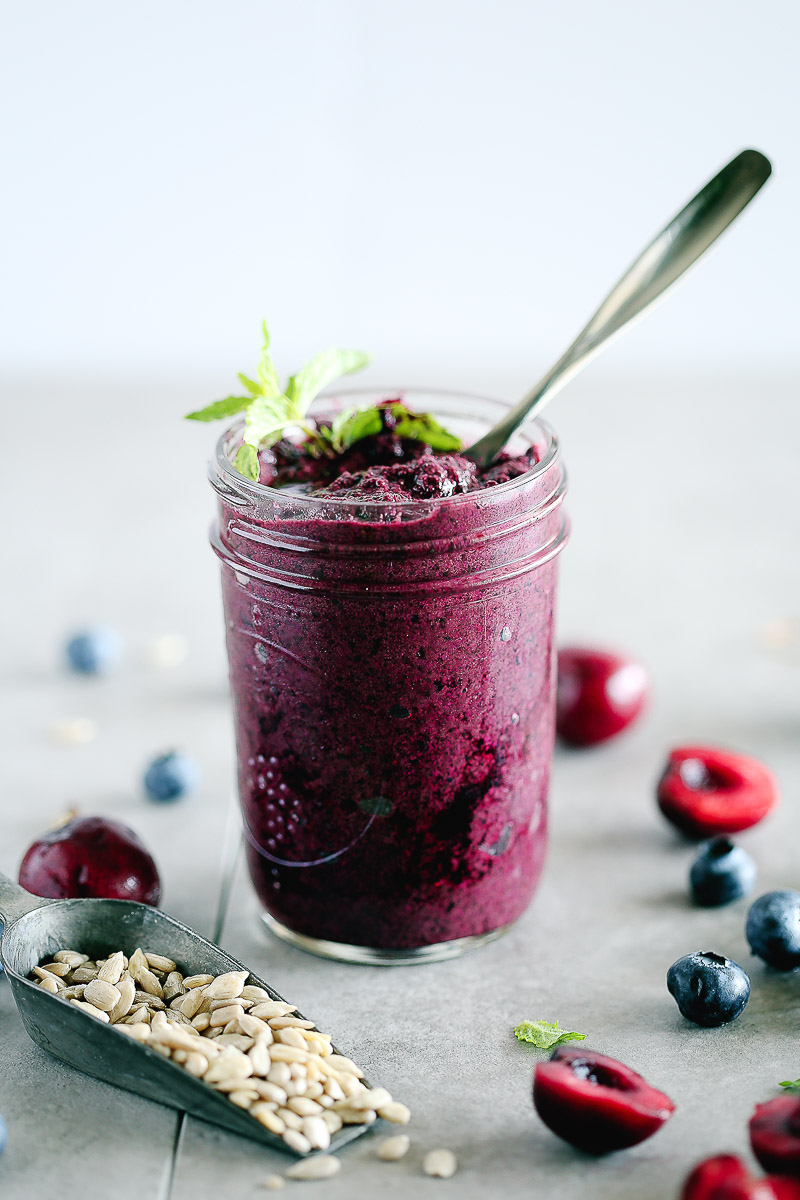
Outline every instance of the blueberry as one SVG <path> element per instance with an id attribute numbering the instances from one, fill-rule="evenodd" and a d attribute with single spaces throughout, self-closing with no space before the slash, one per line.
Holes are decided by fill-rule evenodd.
<path id="1" fill-rule="evenodd" d="M 772 891 L 758 898 L 749 909 L 746 924 L 746 936 L 752 951 L 769 965 L 781 970 L 790 970 L 800 965 L 800 893 L 789 889 Z"/>
<path id="2" fill-rule="evenodd" d="M 696 860 L 690 869 L 690 885 L 693 898 L 697 904 L 710 907 L 724 905 L 742 897 L 751 891 L 756 879 L 757 869 L 754 861 L 750 855 L 726 836 L 718 836 L 701 846 Z"/>
<path id="3" fill-rule="evenodd" d="M 69 639 L 65 648 L 68 665 L 73 672 L 86 675 L 105 675 L 111 673 L 118 665 L 122 652 L 122 639 L 119 633 L 110 627 L 98 626 L 77 633 Z"/>
<path id="4" fill-rule="evenodd" d="M 196 788 L 200 782 L 201 774 L 199 764 L 192 756 L 178 752 L 170 752 L 154 759 L 147 768 L 144 777 L 144 788 L 149 798 L 156 802 L 169 802 L 179 799 Z"/>
<path id="5" fill-rule="evenodd" d="M 7 1127 L 1 1115 L 0 1118 L 0 1155 L 1 1157 L 6 1147 L 7 1137 Z"/>
<path id="6" fill-rule="evenodd" d="M 683 1016 L 701 1026 L 714 1027 L 731 1021 L 740 1015 L 748 1001 L 750 993 L 750 981 L 744 970 L 735 962 L 713 952 L 697 952 L 681 958 L 671 965 L 667 974 L 667 985 Z"/>

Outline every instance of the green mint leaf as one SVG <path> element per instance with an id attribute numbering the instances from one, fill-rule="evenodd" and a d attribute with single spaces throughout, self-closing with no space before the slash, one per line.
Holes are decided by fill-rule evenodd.
<path id="1" fill-rule="evenodd" d="M 539 1021 L 523 1021 L 514 1028 L 514 1034 L 518 1040 L 532 1044 L 537 1048 L 546 1050 L 570 1041 L 584 1040 L 587 1035 L 575 1032 L 561 1030 L 557 1020 L 554 1024 L 540 1019 Z"/>
<path id="2" fill-rule="evenodd" d="M 432 449 L 443 452 L 460 450 L 462 446 L 461 439 L 450 433 L 430 414 L 422 413 L 418 414 L 410 412 L 404 405 L 399 403 L 390 407 L 396 419 L 395 433 L 401 438 L 418 441 L 430 445 Z"/>
<path id="3" fill-rule="evenodd" d="M 252 401 L 252 397 L 246 396 L 229 396 L 219 401 L 214 402 L 203 408 L 186 415 L 186 419 L 207 422 L 235 415 L 245 410 Z"/>
<path id="4" fill-rule="evenodd" d="M 800 1090 L 800 1079 L 793 1081 L 783 1081 L 778 1085 L 782 1088 L 789 1090 Z"/>
<path id="5" fill-rule="evenodd" d="M 251 445 L 247 443 L 243 443 L 237 452 L 235 462 L 235 466 L 239 473 L 257 483 L 260 474 L 258 454 L 257 450 Z"/>
<path id="6" fill-rule="evenodd" d="M 263 385 L 252 380 L 242 373 L 238 373 L 238 378 L 245 388 L 250 394 L 251 398 L 264 394 L 264 390 Z"/>
<path id="7" fill-rule="evenodd" d="M 281 392 L 279 381 L 270 350 L 270 339 L 266 321 L 262 321 L 263 342 L 261 356 L 257 368 L 257 373 L 260 383 L 259 392 L 268 396 Z"/>
<path id="8" fill-rule="evenodd" d="M 257 449 L 262 445 L 270 445 L 279 440 L 286 426 L 295 423 L 287 397 L 281 393 L 269 396 L 260 396 L 253 399 L 246 410 L 245 427 L 243 442 Z"/>
<path id="9" fill-rule="evenodd" d="M 330 431 L 332 444 L 338 452 L 348 448 L 360 439 L 380 433 L 382 426 L 382 421 L 380 410 L 376 407 L 358 410 L 353 408 L 345 409 L 334 417 Z"/>
<path id="10" fill-rule="evenodd" d="M 370 356 L 362 352 L 332 349 L 315 355 L 297 374 L 291 377 L 287 385 L 286 394 L 298 415 L 298 419 L 302 419 L 316 396 L 329 384 L 344 375 L 353 373 L 362 369 L 370 362 Z"/>

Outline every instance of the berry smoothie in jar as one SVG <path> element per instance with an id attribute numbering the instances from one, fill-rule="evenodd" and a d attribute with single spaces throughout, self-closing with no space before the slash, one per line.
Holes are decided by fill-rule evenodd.
<path id="1" fill-rule="evenodd" d="M 271 442 L 241 474 L 243 425 L 235 425 L 220 439 L 210 475 L 219 500 L 212 544 L 220 558 L 237 747 L 239 787 L 249 869 L 268 925 L 279 937 L 324 955 L 360 962 L 406 962 L 449 957 L 500 934 L 526 910 L 541 874 L 547 840 L 547 797 L 555 718 L 554 613 L 558 554 L 566 539 L 565 477 L 555 436 L 543 422 L 530 422 L 489 470 L 481 470 L 459 453 L 503 414 L 505 405 L 473 396 L 405 391 L 342 395 L 316 401 L 316 433 Z M 332 435 L 347 422 L 360 433 L 350 442 Z"/>

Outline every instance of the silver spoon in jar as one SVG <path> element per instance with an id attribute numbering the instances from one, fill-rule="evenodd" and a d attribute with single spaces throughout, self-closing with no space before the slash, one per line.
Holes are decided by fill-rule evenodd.
<path id="1" fill-rule="evenodd" d="M 5 923 L 0 936 L 0 957 L 23 1023 L 33 1041 L 54 1056 L 78 1070 L 119 1087 L 286 1152 L 297 1153 L 257 1121 L 249 1112 L 231 1103 L 225 1095 L 145 1044 L 132 1041 L 111 1024 L 106 1024 L 40 987 L 29 976 L 42 960 L 60 950 L 71 947 L 98 957 L 121 948 L 129 957 L 138 946 L 156 947 L 190 974 L 205 973 L 216 975 L 249 969 L 174 918 L 143 903 L 104 899 L 44 899 L 33 895 L 0 873 L 0 921 Z M 365 1132 L 366 1125 L 346 1125 L 331 1137 L 331 1152 Z M 261 979 L 251 972 L 246 982 L 265 989 L 273 1001 L 284 999 Z"/>
<path id="2" fill-rule="evenodd" d="M 748 204 L 770 176 L 772 168 L 768 159 L 757 150 L 746 149 L 733 159 L 697 193 L 654 239 L 615 286 L 571 345 L 554 365 L 498 424 L 462 453 L 481 467 L 489 467 L 522 423 L 539 412 L 544 406 L 603 346 L 665 293 L 708 248 Z"/>

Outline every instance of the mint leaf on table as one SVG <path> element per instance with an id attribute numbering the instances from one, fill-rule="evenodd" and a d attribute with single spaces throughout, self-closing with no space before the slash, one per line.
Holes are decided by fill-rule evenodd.
<path id="1" fill-rule="evenodd" d="M 546 1050 L 567 1042 L 584 1040 L 587 1035 L 579 1033 L 560 1029 L 557 1021 L 553 1023 L 540 1020 L 538 1021 L 524 1021 L 514 1027 L 514 1034 L 517 1039 L 533 1045 L 537 1048 Z"/>
<path id="2" fill-rule="evenodd" d="M 784 1081 L 780 1082 L 779 1086 L 787 1090 L 795 1090 L 800 1091 L 800 1079 L 793 1081 Z"/>
<path id="3" fill-rule="evenodd" d="M 285 392 L 281 390 L 279 378 L 272 358 L 268 326 L 262 322 L 263 342 L 255 380 L 240 373 L 239 379 L 248 394 L 241 396 L 230 396 L 187 415 L 189 420 L 210 421 L 244 413 L 245 425 L 242 444 L 236 455 L 235 466 L 242 475 L 254 481 L 259 479 L 258 450 L 280 440 L 288 428 L 299 427 L 320 441 L 315 424 L 306 420 L 308 409 L 320 391 L 340 376 L 362 369 L 370 361 L 369 356 L 360 351 L 328 350 L 317 355 L 297 373 L 289 378 Z"/>

